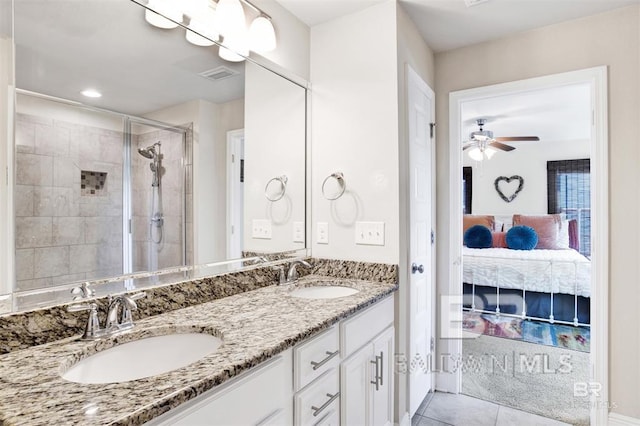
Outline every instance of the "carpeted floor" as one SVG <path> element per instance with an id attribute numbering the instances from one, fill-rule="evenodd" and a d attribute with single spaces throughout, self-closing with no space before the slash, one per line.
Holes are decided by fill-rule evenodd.
<path id="1" fill-rule="evenodd" d="M 584 352 L 485 335 L 463 341 L 462 390 L 464 394 L 576 425 L 589 425 L 589 402 L 587 397 L 574 397 L 574 382 L 585 382 L 589 381 L 589 354 Z"/>

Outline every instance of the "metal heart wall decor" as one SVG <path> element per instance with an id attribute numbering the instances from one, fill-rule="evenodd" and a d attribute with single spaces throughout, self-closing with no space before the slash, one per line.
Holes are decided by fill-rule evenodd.
<path id="1" fill-rule="evenodd" d="M 495 179 L 494 185 L 496 190 L 499 195 L 505 202 L 509 202 L 513 201 L 523 188 L 524 184 L 524 180 L 523 177 L 516 175 L 510 177 L 502 176 Z M 507 196 L 504 194 L 499 185 L 503 181 L 507 183 L 507 184 L 515 180 L 519 181 L 519 184 L 516 190 L 511 195 Z"/>

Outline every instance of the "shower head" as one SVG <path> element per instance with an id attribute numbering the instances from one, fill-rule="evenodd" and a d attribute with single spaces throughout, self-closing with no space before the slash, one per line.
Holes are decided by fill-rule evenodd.
<path id="1" fill-rule="evenodd" d="M 150 146 L 148 147 L 143 149 L 143 148 L 138 149 L 138 153 L 144 157 L 148 159 L 154 159 L 155 155 L 156 155 L 154 146 Z"/>

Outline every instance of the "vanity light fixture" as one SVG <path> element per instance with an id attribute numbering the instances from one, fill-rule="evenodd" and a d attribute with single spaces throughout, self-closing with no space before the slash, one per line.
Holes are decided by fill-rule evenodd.
<path id="1" fill-rule="evenodd" d="M 89 89 L 82 90 L 81 93 L 83 96 L 91 98 L 98 98 L 102 97 L 102 94 L 98 91 L 97 90 L 88 88 Z"/>
<path id="2" fill-rule="evenodd" d="M 250 51 L 262 54 L 274 50 L 277 45 L 275 30 L 270 16 L 248 0 L 215 0 L 187 0 L 178 2 L 174 0 L 147 0 L 145 15 L 146 21 L 152 25 L 165 29 L 176 28 L 179 23 L 188 28 L 185 35 L 187 41 L 197 46 L 211 46 L 216 43 L 220 44 L 219 51 L 219 56 L 227 61 L 238 62 L 243 61 Z M 258 15 L 247 29 L 243 4 L 256 11 Z M 223 42 L 218 42 L 221 35 Z"/>

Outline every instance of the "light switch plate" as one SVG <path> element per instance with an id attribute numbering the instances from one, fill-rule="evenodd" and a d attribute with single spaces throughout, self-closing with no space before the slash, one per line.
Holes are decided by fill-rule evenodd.
<path id="1" fill-rule="evenodd" d="M 304 222 L 293 222 L 293 242 L 298 243 L 304 243 L 305 241 Z"/>
<path id="2" fill-rule="evenodd" d="M 272 239 L 272 231 L 271 222 L 266 219 L 253 219 L 252 222 L 252 238 L 257 239 Z"/>
<path id="3" fill-rule="evenodd" d="M 385 242 L 385 222 L 356 222 L 355 231 L 355 243 L 359 245 L 369 245 L 384 246 Z"/>
<path id="4" fill-rule="evenodd" d="M 328 223 L 326 222 L 318 222 L 317 225 L 317 237 L 316 239 L 318 244 L 327 244 L 329 243 L 328 232 Z"/>

